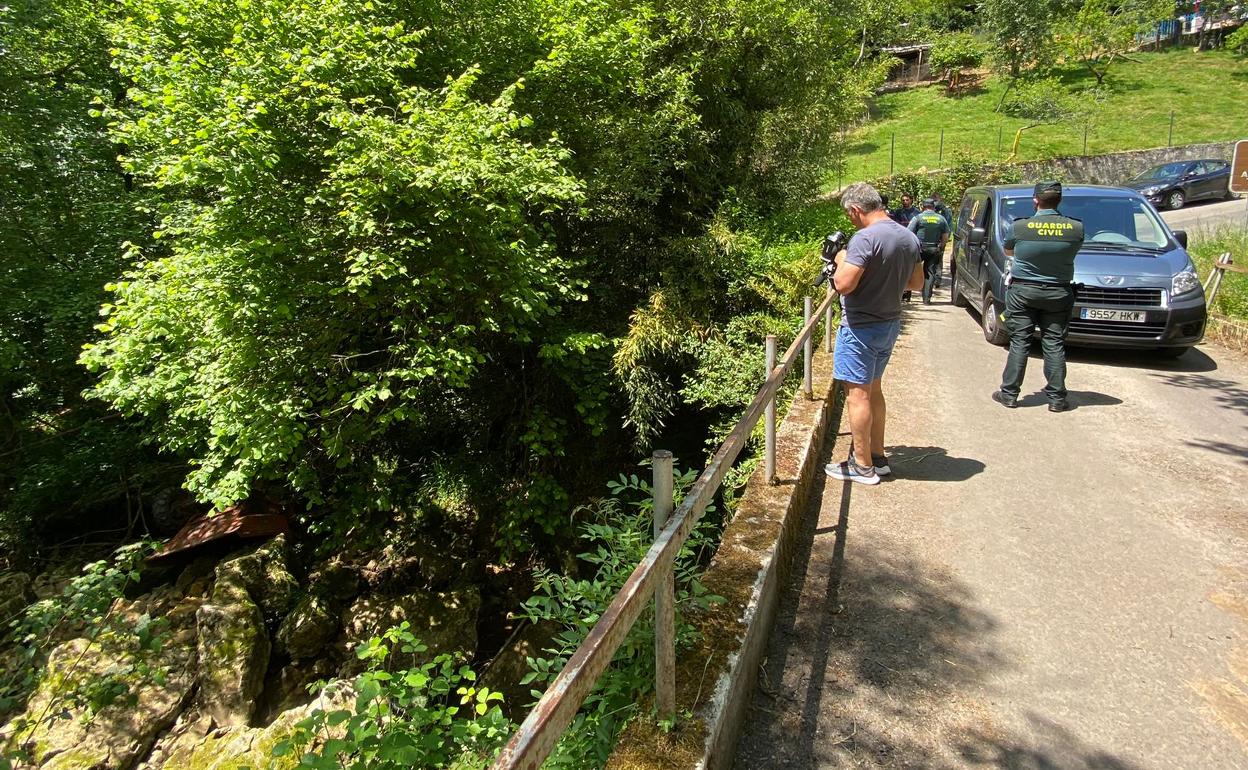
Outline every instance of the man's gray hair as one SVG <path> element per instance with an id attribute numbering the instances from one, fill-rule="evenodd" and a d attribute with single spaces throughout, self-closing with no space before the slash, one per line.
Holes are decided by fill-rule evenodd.
<path id="1" fill-rule="evenodd" d="M 883 209 L 883 203 L 879 192 L 871 185 L 867 183 L 855 183 L 845 188 L 841 196 L 841 205 L 847 211 L 852 207 L 856 207 L 865 214 Z"/>

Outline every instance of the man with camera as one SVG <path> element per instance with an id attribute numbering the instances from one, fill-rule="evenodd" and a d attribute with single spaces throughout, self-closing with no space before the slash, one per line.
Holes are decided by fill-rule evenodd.
<path id="1" fill-rule="evenodd" d="M 1008 408 L 1015 408 L 1024 378 L 1034 330 L 1039 327 L 1047 383 L 1044 391 L 1049 401 L 1048 411 L 1061 412 L 1068 408 L 1065 384 L 1066 367 L 1064 343 L 1075 298 L 1074 261 L 1083 241 L 1084 231 L 1081 221 L 1062 216 L 1057 210 L 1062 196 L 1062 185 L 1056 181 L 1043 181 L 1035 185 L 1033 193 L 1036 210 L 1034 217 L 1014 220 L 1011 233 L 1005 242 L 1005 253 L 1010 257 L 1009 286 L 1006 299 L 1005 324 L 1010 337 L 1009 352 L 1000 388 L 992 394 L 993 400 Z"/>
<path id="2" fill-rule="evenodd" d="M 847 410 L 853 439 L 847 460 L 826 465 L 825 472 L 833 478 L 870 485 L 879 484 L 880 476 L 891 474 L 884 451 L 886 404 L 881 381 L 900 331 L 902 291 L 922 288 L 923 275 L 918 238 L 890 218 L 876 189 L 862 182 L 846 187 L 840 201 L 856 231 L 845 250 L 836 255 L 833 285 L 841 296 L 842 316 L 834 352 L 834 376 L 845 386 Z"/>

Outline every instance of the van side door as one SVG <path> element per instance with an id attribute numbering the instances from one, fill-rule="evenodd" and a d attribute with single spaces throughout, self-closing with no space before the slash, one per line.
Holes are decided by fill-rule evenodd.
<path id="1" fill-rule="evenodd" d="M 990 199 L 987 193 L 976 192 L 971 195 L 971 205 L 966 224 L 967 254 L 966 265 L 969 284 L 974 287 L 974 294 L 982 295 L 985 281 L 989 275 L 990 248 L 991 238 L 989 215 Z M 969 240 L 971 231 L 977 228 L 985 230 L 985 239 L 980 244 L 971 244 Z"/>

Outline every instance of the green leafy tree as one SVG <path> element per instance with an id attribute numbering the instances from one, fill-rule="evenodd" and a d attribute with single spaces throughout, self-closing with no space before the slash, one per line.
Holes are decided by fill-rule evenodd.
<path id="1" fill-rule="evenodd" d="M 110 65 L 104 19 L 106 4 L 87 0 L 13 0 L 0 5 L 0 221 L 0 557 L 31 551 L 35 534 L 66 529 L 83 531 L 82 517 L 139 486 L 147 458 L 136 435 L 99 404 L 85 403 L 80 394 L 91 382 L 76 360 L 105 296 L 103 285 L 123 269 L 122 242 L 140 239 L 145 219 L 141 199 L 115 159 L 118 151 L 103 122 L 90 114 L 94 101 L 116 102 L 125 91 Z"/>
<path id="2" fill-rule="evenodd" d="M 391 8 L 345 1 L 315 6 L 258 0 L 235 5 L 130 0 L 115 32 L 119 70 L 130 79 L 133 109 L 111 108 L 119 140 L 128 145 L 127 169 L 159 192 L 157 245 L 128 253 L 136 268 L 110 287 L 114 298 L 104 307 L 103 340 L 87 349 L 82 360 L 102 375 L 96 393 L 127 412 L 144 414 L 163 445 L 193 459 L 187 487 L 219 508 L 246 497 L 257 483 L 280 480 L 313 502 L 325 500 L 327 471 L 353 477 L 377 492 L 376 504 L 385 507 L 385 481 L 396 461 L 384 439 L 395 426 L 421 422 L 430 393 L 467 384 L 489 352 L 491 338 L 528 340 L 539 323 L 581 293 L 538 215 L 579 203 L 581 185 L 560 166 L 568 154 L 554 141 L 540 147 L 517 136 L 531 121 L 511 108 L 519 83 L 501 88 L 486 102 L 473 96 L 480 72 L 470 67 L 436 89 L 406 84 L 402 73 L 416 67 L 425 33 L 383 13 Z"/>
<path id="3" fill-rule="evenodd" d="M 818 163 L 833 137 L 826 127 L 855 114 L 881 75 L 846 45 L 858 32 L 832 7 L 807 0 L 620 4 L 606 1 L 334 2 L 318 7 L 265 0 L 212 4 L 183 0 L 126 0 L 112 31 L 118 70 L 130 83 L 127 102 L 107 109 L 128 170 L 153 197 L 154 240 L 127 251 L 134 267 L 112 285 L 99 340 L 82 357 L 101 376 L 95 394 L 129 414 L 144 417 L 159 445 L 191 461 L 187 487 L 219 508 L 264 487 L 352 516 L 442 497 L 421 478 L 451 473 L 482 491 L 495 533 L 513 547 L 563 526 L 574 491 L 556 478 L 591 465 L 612 443 L 599 437 L 619 428 L 618 393 L 639 404 L 633 373 L 612 367 L 613 348 L 624 344 L 632 312 L 666 289 L 701 323 L 727 318 L 742 307 L 724 288 L 760 266 L 712 248 L 711 224 L 720 210 L 767 212 L 816 189 Z M 645 363 L 670 384 L 653 390 L 656 414 L 669 413 L 692 358 Z"/>
<path id="4" fill-rule="evenodd" d="M 1002 109 L 1009 94 L 1020 78 L 1029 73 L 1046 70 L 1055 56 L 1053 36 L 1053 0 L 986 0 L 981 7 L 982 25 L 989 38 L 992 66 L 999 74 L 1008 79 L 1006 90 L 998 107 L 998 112 Z"/>
<path id="5" fill-rule="evenodd" d="M 981 41 L 969 32 L 954 32 L 939 36 L 932 45 L 930 63 L 932 70 L 942 73 L 942 77 L 947 80 L 950 89 L 956 89 L 965 70 L 982 67 L 988 51 Z"/>
<path id="6" fill-rule="evenodd" d="M 1006 106 L 1007 114 L 1023 120 L 1024 124 L 1017 129 L 1008 161 L 1016 157 L 1024 131 L 1044 125 L 1091 120 L 1103 99 L 1103 92 L 1095 88 L 1074 92 L 1067 88 L 1056 78 L 1027 79 L 1018 84 Z"/>
<path id="7" fill-rule="evenodd" d="M 1055 36 L 1062 51 L 1070 59 L 1080 61 L 1096 79 L 1098 87 L 1102 84 L 1110 67 L 1116 60 L 1127 57 L 1136 47 L 1137 35 L 1147 31 L 1169 15 L 1172 5 L 1164 0 L 1135 0 L 1125 3 L 1114 4 L 1106 0 L 1085 0 L 1072 15 L 1068 15 L 1058 27 Z"/>

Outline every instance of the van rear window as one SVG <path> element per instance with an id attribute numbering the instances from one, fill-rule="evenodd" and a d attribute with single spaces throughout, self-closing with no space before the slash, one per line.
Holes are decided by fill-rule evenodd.
<path id="1" fill-rule="evenodd" d="M 1061 214 L 1082 221 L 1085 229 L 1085 244 L 1099 243 L 1156 250 L 1166 249 L 1169 245 L 1169 237 L 1154 211 L 1141 200 L 1127 197 L 1087 195 L 1064 196 L 1058 209 Z M 1033 200 L 1029 196 L 1003 199 L 1000 213 L 1000 228 L 1002 233 L 1010 233 L 1013 220 L 1032 216 L 1035 210 Z"/>

